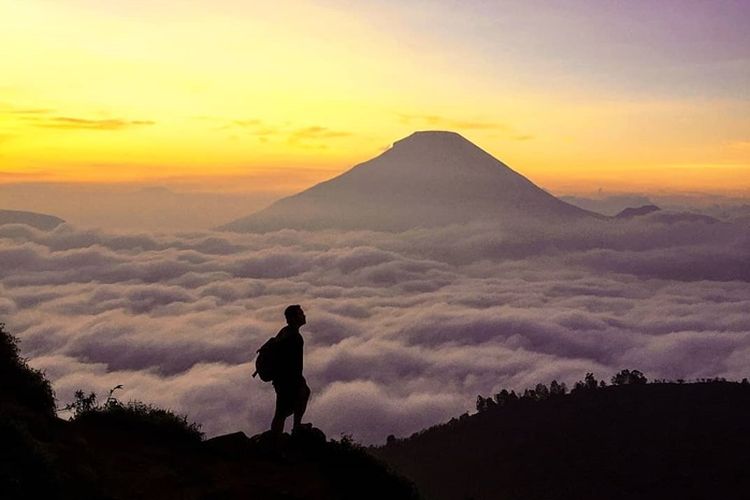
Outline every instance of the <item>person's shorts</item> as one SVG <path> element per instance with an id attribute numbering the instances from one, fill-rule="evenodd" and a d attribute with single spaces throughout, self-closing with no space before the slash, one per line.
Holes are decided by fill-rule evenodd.
<path id="1" fill-rule="evenodd" d="M 293 414 L 296 407 L 298 407 L 301 400 L 309 396 L 309 389 L 303 376 L 298 379 L 289 381 L 274 381 L 273 385 L 276 393 L 276 414 L 287 417 Z"/>

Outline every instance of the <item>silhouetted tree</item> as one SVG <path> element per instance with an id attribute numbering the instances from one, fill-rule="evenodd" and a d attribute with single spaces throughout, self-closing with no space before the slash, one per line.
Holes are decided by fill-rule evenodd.
<path id="1" fill-rule="evenodd" d="M 80 389 L 74 392 L 74 401 L 65 406 L 63 410 L 73 412 L 73 418 L 76 418 L 88 412 L 94 411 L 97 407 L 97 398 L 96 394 L 92 392 L 87 395 Z"/>
<path id="2" fill-rule="evenodd" d="M 502 389 L 499 393 L 495 394 L 494 398 L 495 402 L 499 407 L 503 407 L 513 403 L 519 399 L 514 391 L 507 391 L 506 389 Z"/>
<path id="3" fill-rule="evenodd" d="M 505 389 L 502 389 L 499 393 L 495 394 L 494 399 L 497 405 L 501 407 L 507 405 L 509 396 L 509 392 Z"/>
<path id="4" fill-rule="evenodd" d="M 565 383 L 559 383 L 554 379 L 550 384 L 549 388 L 549 392 L 551 396 L 556 396 L 565 395 L 567 392 L 567 387 Z"/>
<path id="5" fill-rule="evenodd" d="M 573 392 L 577 392 L 583 390 L 595 390 L 600 386 L 598 381 L 591 372 L 588 372 L 585 377 L 583 381 L 576 382 L 574 387 Z"/>
<path id="6" fill-rule="evenodd" d="M 540 401 L 548 399 L 550 395 L 550 392 L 548 388 L 545 384 L 540 383 L 535 386 L 536 399 Z"/>
<path id="7" fill-rule="evenodd" d="M 478 412 L 482 412 L 487 410 L 495 406 L 495 401 L 491 398 L 485 398 L 478 394 L 476 404 L 476 408 Z"/>
<path id="8" fill-rule="evenodd" d="M 520 399 L 526 401 L 531 401 L 535 400 L 535 391 L 532 389 L 526 388 L 528 389 L 525 389 Z"/>
<path id="9" fill-rule="evenodd" d="M 643 384 L 647 383 L 647 379 L 643 373 L 637 370 L 633 370 L 623 369 L 612 377 L 611 381 L 613 385 L 620 385 Z"/>

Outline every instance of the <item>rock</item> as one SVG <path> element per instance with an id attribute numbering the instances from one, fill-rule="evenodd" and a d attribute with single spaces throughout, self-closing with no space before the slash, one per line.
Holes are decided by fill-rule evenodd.
<path id="1" fill-rule="evenodd" d="M 327 438 L 323 431 L 317 428 L 312 426 L 312 424 L 302 424 L 304 425 L 292 431 L 292 443 L 297 447 L 313 449 L 322 447 L 326 445 Z"/>
<path id="2" fill-rule="evenodd" d="M 207 440 L 202 444 L 205 448 L 216 453 L 228 456 L 240 456 L 249 452 L 252 448 L 252 441 L 242 431 L 218 436 Z"/>

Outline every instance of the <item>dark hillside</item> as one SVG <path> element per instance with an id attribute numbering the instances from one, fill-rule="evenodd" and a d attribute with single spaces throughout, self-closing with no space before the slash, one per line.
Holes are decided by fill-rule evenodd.
<path id="1" fill-rule="evenodd" d="M 534 394 L 501 406 L 480 398 L 478 404 L 483 411 L 434 427 L 403 440 L 390 439 L 388 445 L 372 451 L 415 482 L 425 497 L 432 500 L 501 499 L 718 499 L 748 498 L 750 488 L 750 384 L 715 381 L 696 383 L 646 383 L 597 387 L 595 379 L 588 390 L 583 384 L 571 394 L 544 395 L 543 400 L 534 400 Z"/>
<path id="2" fill-rule="evenodd" d="M 389 472 L 384 465 L 349 440 L 329 441 L 317 428 L 295 436 L 285 435 L 281 446 L 272 445 L 265 434 L 249 438 L 240 432 L 204 441 L 197 425 L 170 411 L 136 402 L 122 403 L 111 397 L 99 405 L 94 396 L 79 392 L 71 406 L 76 416 L 71 422 L 55 417 L 54 394 L 43 374 L 30 368 L 19 355 L 16 341 L 0 325 L 0 499 L 160 499 L 254 499 L 265 500 L 394 499 L 417 500 L 416 491 L 411 483 Z"/>

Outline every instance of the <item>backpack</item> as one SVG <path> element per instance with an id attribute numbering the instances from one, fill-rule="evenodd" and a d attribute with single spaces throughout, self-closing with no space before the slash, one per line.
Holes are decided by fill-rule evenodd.
<path id="1" fill-rule="evenodd" d="M 271 381 L 275 378 L 278 362 L 278 349 L 279 341 L 276 337 L 272 337 L 262 345 L 257 351 L 258 354 L 255 361 L 255 371 L 252 376 L 254 377 L 258 375 L 262 381 L 266 382 Z"/>

